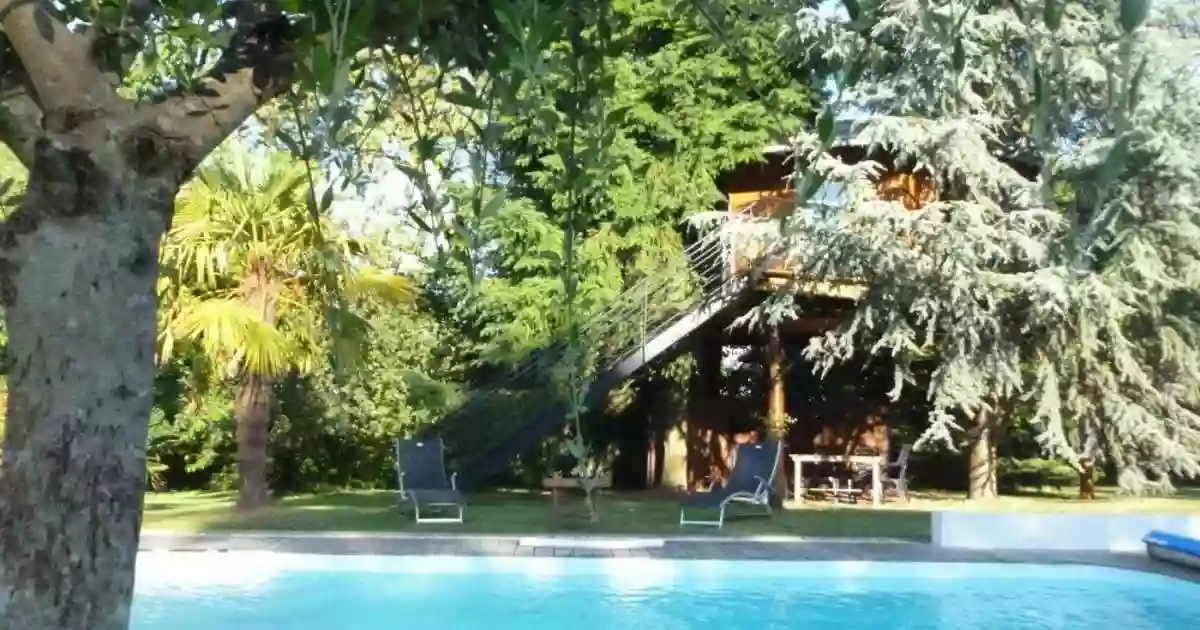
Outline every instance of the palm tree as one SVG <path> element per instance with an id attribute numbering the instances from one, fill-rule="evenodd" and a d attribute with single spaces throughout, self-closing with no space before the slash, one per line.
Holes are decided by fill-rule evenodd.
<path id="1" fill-rule="evenodd" d="M 275 379 L 293 370 L 309 371 L 323 358 L 332 356 L 336 367 L 350 365 L 368 326 L 344 306 L 353 298 L 368 296 L 394 303 L 409 301 L 414 293 L 408 280 L 367 265 L 365 248 L 326 218 L 314 218 L 308 205 L 309 181 L 303 165 L 278 152 L 259 156 L 225 151 L 203 169 L 181 195 L 162 255 L 160 361 L 168 360 L 181 343 L 200 344 L 212 377 L 237 381 L 235 407 L 237 462 L 240 480 L 238 507 L 245 509 L 259 508 L 268 502 L 267 471 L 268 426 Z"/>

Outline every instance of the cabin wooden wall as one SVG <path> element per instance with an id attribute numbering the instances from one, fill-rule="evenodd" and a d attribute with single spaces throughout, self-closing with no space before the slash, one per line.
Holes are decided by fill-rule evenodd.
<path id="1" fill-rule="evenodd" d="M 832 315 L 791 324 L 782 331 L 788 341 L 789 364 L 785 396 L 787 413 L 798 420 L 788 429 L 787 452 L 845 454 L 861 450 L 890 454 L 889 426 L 906 412 L 887 398 L 892 381 L 890 372 L 877 366 L 853 365 L 840 367 L 824 379 L 817 378 L 799 357 L 808 335 L 818 334 L 822 325 L 833 325 Z M 756 441 L 762 436 L 767 402 L 766 387 L 759 388 L 757 397 L 738 399 L 723 388 L 720 373 L 721 339 L 710 335 L 695 340 L 696 371 L 692 378 L 686 403 L 666 421 L 659 419 L 651 422 L 644 477 L 651 485 L 697 488 L 714 476 L 724 478 L 728 471 L 733 447 L 738 443 Z M 744 165 L 719 177 L 718 186 L 727 196 L 729 213 L 748 212 L 761 217 L 777 217 L 794 206 L 794 190 L 789 189 L 793 169 L 785 154 L 766 155 L 761 162 Z M 875 182 L 880 197 L 901 202 L 906 208 L 915 209 L 937 197 L 932 180 L 925 175 L 890 169 Z M 744 272 L 758 259 L 759 251 L 733 244 L 730 264 L 734 272 Z M 864 156 L 861 149 L 846 149 L 841 158 L 851 164 Z M 887 167 L 891 162 L 884 156 L 873 156 Z M 785 271 L 781 263 L 772 270 Z"/>
<path id="2" fill-rule="evenodd" d="M 764 162 L 745 165 L 724 175 L 719 183 L 727 198 L 727 210 L 732 214 L 742 214 L 762 218 L 777 218 L 787 213 L 795 205 L 795 193 L 791 183 L 792 170 L 781 155 L 768 155 Z M 925 172 L 914 172 L 902 169 L 889 169 L 875 180 L 876 193 L 884 200 L 897 201 L 910 210 L 916 210 L 937 197 L 933 179 Z M 750 271 L 757 262 L 762 252 L 761 243 L 744 242 L 731 242 L 729 269 L 736 276 Z M 783 260 L 766 266 L 766 271 L 785 274 L 788 270 Z"/>
<path id="3" fill-rule="evenodd" d="M 850 454 L 856 452 L 874 452 L 894 457 L 899 446 L 890 443 L 889 428 L 894 421 L 905 416 L 908 408 L 889 402 L 888 391 L 892 386 L 891 373 L 885 367 L 854 364 L 833 370 L 825 379 L 818 378 L 800 357 L 805 341 L 793 337 L 786 345 L 787 362 L 785 401 L 787 413 L 797 420 L 788 429 L 785 448 L 788 453 Z M 677 473 L 658 478 L 664 487 L 696 489 L 706 486 L 711 478 L 727 479 L 735 444 L 762 440 L 767 401 L 765 383 L 758 373 L 750 374 L 752 389 L 746 397 L 736 396 L 730 383 L 722 383 L 719 368 L 720 345 L 710 341 L 707 346 L 697 345 L 693 353 L 696 365 L 683 411 L 676 426 L 685 443 L 681 453 L 678 443 L 672 448 L 665 442 L 652 450 L 660 467 L 677 470 L 682 465 L 686 471 L 686 479 L 680 479 Z M 748 360 L 755 364 L 759 358 L 750 355 Z M 790 460 L 784 464 L 790 475 Z"/>

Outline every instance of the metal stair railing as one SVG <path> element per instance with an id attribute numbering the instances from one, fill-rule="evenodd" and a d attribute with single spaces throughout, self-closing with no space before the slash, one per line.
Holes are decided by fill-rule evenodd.
<path id="1" fill-rule="evenodd" d="M 722 226 L 684 249 L 693 279 L 670 273 L 648 274 L 624 291 L 599 314 L 591 318 L 581 327 L 586 346 L 597 349 L 591 363 L 597 367 L 592 392 L 609 391 L 632 373 L 657 357 L 646 355 L 647 344 L 701 308 L 724 304 L 742 294 L 746 279 L 745 274 L 735 275 L 729 271 L 730 247 L 728 230 Z M 529 445 L 518 444 L 520 434 L 536 435 L 539 430 L 550 431 L 553 426 L 536 426 L 565 423 L 565 415 L 556 421 L 550 411 L 562 406 L 561 396 L 544 386 L 553 384 L 553 371 L 565 356 L 565 348 L 557 344 L 532 351 L 521 363 L 478 388 L 472 396 L 444 419 L 440 429 L 452 431 L 457 423 L 469 434 L 463 442 L 478 442 L 489 426 L 497 425 L 500 440 L 484 447 L 478 457 L 469 458 L 471 449 L 459 449 L 469 462 L 484 460 L 492 453 L 524 450 Z M 496 413 L 497 396 L 510 401 L 526 397 L 515 409 L 505 409 L 508 413 Z M 615 373 L 620 366 L 632 366 L 626 373 Z M 529 388 L 528 384 L 542 381 L 542 387 Z M 510 422 L 514 415 L 525 422 Z M 640 361 L 635 354 L 641 349 Z"/>
<path id="2" fill-rule="evenodd" d="M 646 275 L 626 290 L 606 307 L 606 313 L 602 319 L 590 319 L 583 327 L 582 333 L 589 336 L 602 336 L 634 316 L 642 316 L 650 294 L 657 295 L 660 290 L 680 282 L 679 278 Z M 506 384 L 515 384 L 557 362 L 557 358 L 549 358 L 544 347 L 532 351 L 516 365 L 479 386 L 480 390 L 503 389 Z M 693 267 L 718 262 L 721 252 L 715 239 L 707 238 L 696 242 L 682 252 L 691 260 Z M 702 286 L 711 284 L 711 280 L 704 280 Z"/>
<path id="3" fill-rule="evenodd" d="M 583 327 L 583 335 L 590 337 L 603 337 L 634 317 L 645 317 L 644 309 L 650 295 L 658 295 L 660 291 L 680 283 L 680 277 L 647 275 L 625 291 L 607 306 L 605 315 L 599 319 L 590 318 Z M 561 357 L 561 352 L 547 352 L 548 348 L 544 347 L 533 350 L 515 366 L 477 386 L 478 390 L 501 390 L 517 385 L 555 365 Z M 683 251 L 694 267 L 717 262 L 721 253 L 715 238 L 708 238 L 698 241 Z M 702 280 L 702 285 L 711 284 L 711 280 Z"/>
<path id="4" fill-rule="evenodd" d="M 599 367 L 589 391 L 587 406 L 591 408 L 602 403 L 601 397 L 649 361 L 653 360 L 679 340 L 673 339 L 658 348 L 652 356 L 645 353 L 649 343 L 705 305 L 726 304 L 729 299 L 740 295 L 744 279 L 709 275 L 700 282 L 704 291 L 693 292 L 681 307 L 668 310 L 651 319 L 645 310 L 638 327 L 619 328 L 631 309 L 620 305 L 611 309 L 602 326 L 591 328 L 593 335 L 584 345 L 601 345 L 600 349 L 592 359 L 592 364 Z M 483 467 L 482 475 L 498 472 L 515 456 L 531 447 L 537 439 L 566 422 L 565 402 L 558 391 L 550 390 L 542 396 L 532 397 L 519 409 L 507 415 L 520 417 L 524 422 L 506 424 L 498 431 L 500 439 L 482 449 L 477 458 L 466 457 L 466 466 L 460 467 L 465 479 L 479 478 Z M 661 295 L 663 289 L 674 290 L 670 282 L 660 282 L 652 286 L 635 286 L 626 297 L 642 295 L 639 306 L 646 308 Z M 702 263 L 719 260 L 722 254 L 720 243 L 708 243 L 701 247 L 712 247 L 711 255 L 692 260 Z M 703 320 L 690 327 L 684 326 L 684 337 L 701 324 Z M 552 375 L 544 379 L 552 384 Z"/>
<path id="5" fill-rule="evenodd" d="M 526 422 L 509 426 L 503 437 L 462 468 L 465 483 L 469 484 L 502 470 L 512 458 L 536 445 L 537 441 L 555 429 L 567 424 L 566 402 L 558 396 L 543 397 Z M 632 374 L 657 358 L 686 335 L 671 340 L 653 355 L 639 354 L 644 347 L 641 340 L 644 335 L 638 334 L 637 338 L 610 350 L 595 361 L 596 365 L 602 365 L 605 369 L 598 370 L 585 399 L 585 407 L 591 409 L 603 403 L 604 396 Z M 716 305 L 727 304 L 726 300 L 735 298 L 741 294 L 742 280 L 731 278 L 693 304 L 691 308 L 667 317 L 645 333 L 645 340 L 654 339 L 707 303 Z M 712 312 L 718 312 L 721 308 L 715 308 Z"/>

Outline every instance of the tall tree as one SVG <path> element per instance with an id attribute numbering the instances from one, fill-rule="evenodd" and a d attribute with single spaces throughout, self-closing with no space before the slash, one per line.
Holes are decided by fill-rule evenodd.
<path id="1" fill-rule="evenodd" d="M 1193 310 L 1199 285 L 1200 161 L 1193 147 L 1200 136 L 1195 27 L 1175 4 L 1153 13 L 1147 0 L 1108 2 L 1017 1 L 992 3 L 892 0 L 878 3 L 847 0 L 840 15 L 801 8 L 783 38 L 791 50 L 841 69 L 828 106 L 815 129 L 799 135 L 795 148 L 805 166 L 797 175 L 798 211 L 778 231 L 801 277 L 816 282 L 859 280 L 866 290 L 848 323 L 813 343 L 808 353 L 823 369 L 856 354 L 886 354 L 896 359 L 896 389 L 915 382 L 928 390 L 932 413 L 924 439 L 945 439 L 964 427 L 971 437 L 971 496 L 995 495 L 992 437 L 1006 425 L 1017 400 L 1029 401 L 1044 449 L 1075 463 L 1082 455 L 1107 460 L 1121 469 L 1121 485 L 1133 491 L 1171 488 L 1171 476 L 1200 474 L 1200 331 Z M 894 165 L 928 177 L 937 199 L 912 212 L 876 185 L 882 164 L 871 159 L 848 166 L 827 152 L 837 140 L 836 115 L 851 106 L 867 116 L 855 125 L 856 139 L 891 156 Z M 826 180 L 846 185 L 845 204 L 834 212 L 806 202 Z"/>
<path id="2" fill-rule="evenodd" d="M 588 70 L 591 75 L 604 74 L 603 90 L 587 95 L 589 108 L 605 113 L 589 131 L 606 133 L 603 165 L 581 174 L 594 201 L 586 213 L 574 216 L 579 308 L 599 312 L 625 289 L 666 267 L 686 269 L 679 223 L 688 215 L 709 210 L 722 199 L 716 184 L 722 171 L 761 159 L 763 147 L 780 142 L 813 111 L 807 69 L 783 56 L 772 44 L 783 22 L 778 15 L 761 13 L 766 2 L 735 3 L 721 18 L 739 25 L 736 42 L 711 33 L 706 16 L 677 0 L 613 1 L 602 20 L 575 33 L 559 22 L 549 34 L 548 53 L 534 68 L 502 68 L 487 79 L 517 92 L 487 112 L 491 120 L 509 130 L 489 145 L 504 182 L 504 192 L 514 204 L 479 204 L 494 211 L 479 217 L 460 212 L 458 217 L 479 222 L 470 244 L 478 248 L 473 261 L 482 271 L 477 287 L 483 344 L 490 359 L 509 359 L 532 346 L 545 344 L 553 327 L 531 326 L 527 313 L 545 324 L 544 314 L 560 301 L 563 225 L 571 207 L 564 183 L 573 176 L 568 144 L 586 140 L 571 124 L 571 110 L 576 107 L 576 43 L 597 48 L 599 53 Z"/>
<path id="3" fill-rule="evenodd" d="M 491 7 L 466 0 L 324 2 L 252 0 L 165 2 L 134 0 L 35 2 L 0 0 L 0 96 L 4 117 L 0 138 L 31 171 L 24 201 L 5 222 L 0 237 L 0 300 L 6 309 L 11 370 L 0 491 L 0 628 L 118 630 L 127 627 L 145 477 L 144 449 L 154 382 L 157 265 L 161 239 L 171 222 L 176 192 L 202 160 L 264 103 L 285 92 L 323 95 L 329 120 L 336 120 L 355 85 L 348 80 L 357 55 L 364 48 L 391 45 L 401 49 L 422 38 L 457 39 L 439 52 L 479 56 L 479 24 Z M 324 125 L 323 144 L 338 142 L 338 125 Z M 307 158 L 320 157 L 321 142 L 302 146 Z"/>
<path id="4" fill-rule="evenodd" d="M 305 201 L 310 189 L 306 168 L 289 156 L 273 152 L 249 157 L 242 147 L 215 155 L 183 192 L 163 250 L 161 287 L 165 298 L 161 357 L 167 360 L 181 340 L 200 344 L 220 376 L 238 379 L 235 408 L 240 509 L 255 509 L 267 503 L 267 434 L 275 379 L 293 370 L 308 372 L 329 353 L 322 342 L 329 337 L 338 368 L 348 368 L 368 331 L 365 323 L 346 306 L 346 300 L 369 296 L 393 304 L 410 302 L 413 295 L 409 280 L 369 266 L 363 247 L 326 218 L 313 221 Z"/>

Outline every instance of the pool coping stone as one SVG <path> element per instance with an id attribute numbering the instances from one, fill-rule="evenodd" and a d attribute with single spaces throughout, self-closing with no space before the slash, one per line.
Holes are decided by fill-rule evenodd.
<path id="1" fill-rule="evenodd" d="M 202 552 L 264 551 L 286 553 L 339 555 L 502 556 L 621 558 L 628 557 L 673 560 L 743 560 L 1020 563 L 1092 565 L 1156 573 L 1200 584 L 1200 572 L 1150 559 L 1145 553 L 1078 551 L 986 550 L 940 548 L 928 543 L 914 541 L 846 538 L 838 539 L 787 537 L 750 537 L 552 536 L 557 539 L 629 540 L 629 546 L 521 546 L 521 538 L 535 538 L 530 535 L 439 534 L 328 532 L 207 532 L 195 533 L 144 531 L 139 551 Z M 646 540 L 662 541 L 662 546 L 646 546 Z"/>
<path id="2" fill-rule="evenodd" d="M 384 540 L 479 539 L 517 541 L 533 538 L 550 538 L 558 540 L 601 540 L 658 541 L 684 543 L 716 543 L 739 544 L 749 542 L 761 543 L 884 544 L 927 544 L 919 540 L 890 537 L 817 537 L 778 535 L 662 535 L 640 534 L 568 534 L 560 533 L 492 534 L 449 532 L 377 532 L 344 530 L 332 531 L 276 530 L 231 530 L 209 531 L 143 530 L 142 537 L 224 538 L 233 537 L 252 539 L 259 538 L 282 539 L 371 539 Z"/>

